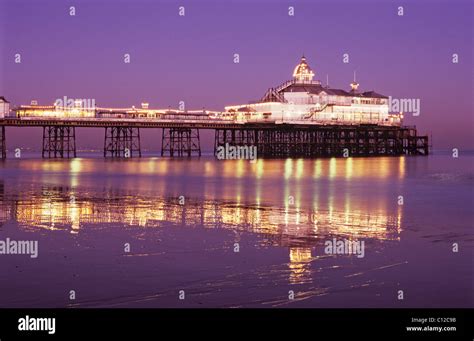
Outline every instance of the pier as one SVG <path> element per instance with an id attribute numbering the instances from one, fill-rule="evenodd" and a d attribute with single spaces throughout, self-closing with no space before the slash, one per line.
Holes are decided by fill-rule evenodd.
<path id="1" fill-rule="evenodd" d="M 334 125 L 330 126 L 316 126 L 282 125 L 282 126 L 261 128 L 255 127 L 236 129 L 216 129 L 214 150 L 215 155 L 218 147 L 226 145 L 233 146 L 246 146 L 253 145 L 257 147 L 257 156 L 266 158 L 293 157 L 367 156 L 388 155 L 428 155 L 429 151 L 427 136 L 418 136 L 415 127 L 389 127 L 373 125 L 345 126 Z"/>
<path id="2" fill-rule="evenodd" d="M 286 122 L 238 122 L 227 120 L 208 119 L 198 120 L 157 120 L 82 118 L 73 119 L 65 118 L 6 118 L 0 120 L 0 153 L 2 159 L 6 158 L 7 143 L 6 132 L 8 127 L 38 127 L 43 129 L 42 158 L 70 158 L 77 157 L 75 128 L 91 127 L 104 129 L 104 142 L 103 153 L 104 157 L 123 158 L 141 157 L 140 129 L 162 129 L 161 156 L 176 157 L 186 157 L 201 156 L 200 130 L 215 130 L 214 155 L 220 146 L 257 146 L 257 157 L 262 158 L 302 157 L 306 158 L 323 157 L 422 155 L 429 155 L 428 136 L 419 136 L 415 127 L 367 124 L 325 124 L 309 123 L 305 124 Z"/>
<path id="3" fill-rule="evenodd" d="M 6 157 L 6 143 L 5 130 L 5 126 L 2 125 L 0 128 L 0 153 L 1 159 L 5 159 Z"/>
<path id="4" fill-rule="evenodd" d="M 75 126 L 64 126 L 52 125 L 50 126 L 43 126 L 43 138 L 42 157 L 55 158 L 68 158 L 77 156 L 75 142 Z"/>
<path id="5" fill-rule="evenodd" d="M 162 129 L 161 156 L 176 157 L 201 156 L 200 130 L 214 130 L 214 155 L 224 147 L 252 147 L 260 158 L 381 156 L 412 155 L 429 155 L 428 136 L 418 134 L 416 127 L 403 126 L 404 111 L 391 110 L 390 98 L 373 90 L 361 91 L 354 75 L 349 90 L 323 86 L 320 80 L 314 79 L 315 74 L 303 55 L 293 72 L 293 78 L 269 89 L 259 101 L 225 107 L 225 111 L 194 110 L 174 109 L 152 109 L 146 101 L 140 107 L 122 108 L 97 107 L 86 99 L 60 99 L 52 105 L 38 105 L 37 101 L 14 108 L 15 117 L 8 117 L 8 109 L 2 113 L 6 118 L 0 119 L 2 159 L 6 157 L 5 127 L 11 126 L 22 127 L 38 126 L 43 128 L 43 158 L 63 158 L 76 157 L 75 129 L 83 127 L 105 128 L 103 156 L 118 158 L 141 157 L 140 129 Z"/>
<path id="6" fill-rule="evenodd" d="M 108 126 L 105 128 L 104 149 L 104 157 L 131 157 L 136 156 L 141 157 L 140 132 L 139 128 L 126 126 L 127 127 L 117 126 Z"/>

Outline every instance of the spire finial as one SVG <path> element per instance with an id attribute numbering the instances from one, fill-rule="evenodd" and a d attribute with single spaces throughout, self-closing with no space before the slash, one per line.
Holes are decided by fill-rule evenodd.
<path id="1" fill-rule="evenodd" d="M 358 82 L 357 84 L 356 77 L 356 70 L 354 70 L 353 82 L 350 85 L 353 92 L 357 91 L 359 84 Z"/>

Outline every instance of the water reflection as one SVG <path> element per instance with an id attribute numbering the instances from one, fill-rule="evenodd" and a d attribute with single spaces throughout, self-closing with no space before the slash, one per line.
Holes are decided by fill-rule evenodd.
<path id="1" fill-rule="evenodd" d="M 311 248 L 303 247 L 294 247 L 290 249 L 290 261 L 289 265 L 290 273 L 289 279 L 290 283 L 295 284 L 307 283 L 312 281 L 311 270 L 310 263 L 312 259 L 312 252 Z"/>
<path id="2" fill-rule="evenodd" d="M 166 223 L 189 227 L 202 226 L 208 228 L 226 228 L 264 234 L 285 236 L 285 238 L 314 237 L 319 234 L 358 235 L 369 238 L 392 239 L 398 236 L 400 216 L 389 217 L 382 212 L 368 214 L 358 210 L 350 210 L 348 205 L 346 211 L 306 211 L 290 206 L 283 208 L 261 205 L 248 205 L 236 202 L 224 202 L 187 198 L 185 205 L 179 205 L 179 198 L 156 198 L 125 195 L 121 196 L 116 193 L 108 198 L 98 198 L 89 193 L 76 194 L 68 188 L 45 188 L 40 192 L 30 192 L 26 198 L 19 198 L 13 201 L 0 201 L 2 223 L 12 219 L 26 228 L 38 227 L 50 229 L 68 229 L 78 233 L 86 224 L 115 224 L 140 227 L 159 227 Z"/>
<path id="3" fill-rule="evenodd" d="M 32 172 L 67 172 L 72 175 L 98 171 L 114 172 L 118 171 L 122 173 L 146 175 L 169 175 L 173 173 L 179 174 L 185 171 L 199 172 L 201 176 L 210 177 L 238 178 L 242 177 L 269 178 L 300 179 L 312 177 L 317 178 L 346 178 L 401 179 L 405 176 L 406 164 L 406 157 L 400 157 L 354 158 L 302 159 L 270 160 L 258 159 L 254 162 L 250 162 L 243 160 L 229 160 L 217 161 L 213 159 L 189 160 L 177 160 L 162 158 L 155 158 L 120 160 L 103 160 L 98 164 L 98 159 L 91 159 L 77 158 L 69 160 L 21 160 L 22 164 Z M 3 167 L 15 161 L 10 160 L 0 166 Z"/>
<path id="4" fill-rule="evenodd" d="M 0 224 L 12 220 L 25 229 L 61 230 L 80 235 L 82 230 L 107 225 L 134 228 L 156 228 L 174 226 L 193 228 L 217 228 L 259 234 L 266 245 L 285 247 L 289 250 L 289 282 L 302 284 L 311 280 L 312 250 L 334 236 L 352 239 L 398 240 L 402 221 L 402 211 L 386 195 L 376 199 L 375 203 L 368 203 L 351 187 L 354 180 L 360 179 L 396 181 L 404 177 L 405 161 L 403 157 L 374 159 L 276 160 L 259 160 L 255 162 L 178 161 L 158 159 L 118 162 L 100 160 L 78 159 L 67 162 L 24 160 L 18 172 L 34 171 L 40 178 L 39 183 L 23 186 L 18 192 L 18 184 L 11 185 L 0 181 Z M 184 206 L 180 204 L 179 195 L 182 191 L 180 179 L 185 178 L 196 187 L 189 186 Z M 110 177 L 124 174 L 138 176 L 120 178 L 118 187 Z M 151 187 L 150 182 L 154 187 L 154 192 L 139 189 Z M 67 185 L 50 185 L 56 180 Z M 88 178 L 92 173 L 96 178 Z M 219 183 L 216 179 L 226 179 Z"/>

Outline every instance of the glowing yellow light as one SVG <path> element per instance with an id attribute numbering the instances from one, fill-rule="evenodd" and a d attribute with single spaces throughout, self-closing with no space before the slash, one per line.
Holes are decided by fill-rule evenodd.
<path id="1" fill-rule="evenodd" d="M 322 173 L 322 161 L 319 159 L 317 159 L 314 164 L 314 171 L 313 178 L 315 178 L 316 179 L 321 177 Z"/>
<path id="2" fill-rule="evenodd" d="M 284 164 L 285 170 L 285 171 L 284 175 L 285 179 L 289 179 L 291 177 L 293 168 L 293 160 L 289 158 L 285 160 L 285 166 Z"/>
<path id="3" fill-rule="evenodd" d="M 304 160 L 302 159 L 298 159 L 296 162 L 296 178 L 298 178 L 298 179 L 302 177 L 304 173 Z"/>
<path id="4" fill-rule="evenodd" d="M 331 179 L 335 177 L 336 177 L 337 173 L 337 161 L 335 157 L 334 157 L 330 159 L 329 164 L 329 178 Z"/>
<path id="5" fill-rule="evenodd" d="M 353 160 L 352 158 L 348 158 L 344 161 L 346 162 L 346 166 L 345 170 L 346 170 L 345 174 L 345 178 L 347 179 L 351 179 L 353 174 Z"/>

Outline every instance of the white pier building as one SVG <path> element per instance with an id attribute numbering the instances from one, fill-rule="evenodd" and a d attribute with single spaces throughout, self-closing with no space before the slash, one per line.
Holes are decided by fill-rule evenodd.
<path id="1" fill-rule="evenodd" d="M 315 74 L 308 64 L 304 55 L 299 64 L 295 67 L 292 80 L 287 81 L 277 87 L 269 89 L 258 103 L 229 106 L 225 108 L 228 116 L 234 116 L 236 120 L 253 121 L 297 122 L 306 123 L 337 124 L 361 124 L 400 125 L 402 114 L 393 115 L 389 113 L 388 97 L 373 91 L 367 91 L 363 92 L 358 90 L 359 85 L 355 80 L 350 84 L 351 89 L 347 91 L 323 86 L 320 81 L 313 79 Z"/>

